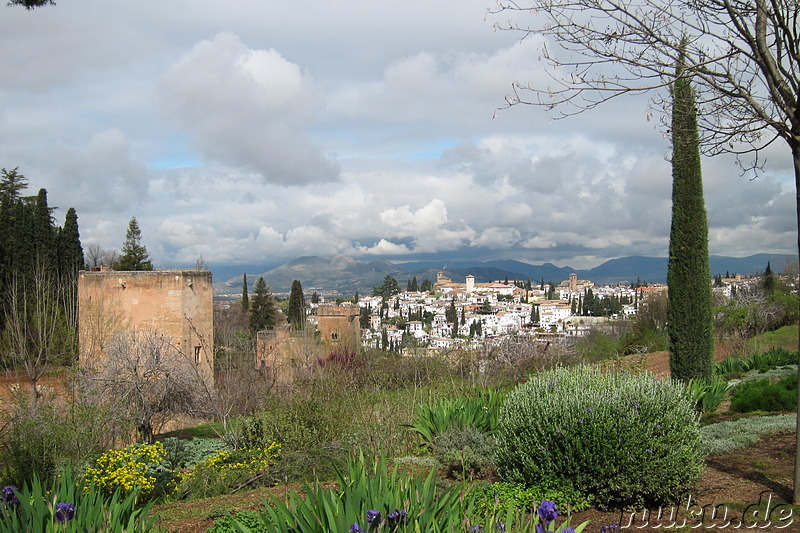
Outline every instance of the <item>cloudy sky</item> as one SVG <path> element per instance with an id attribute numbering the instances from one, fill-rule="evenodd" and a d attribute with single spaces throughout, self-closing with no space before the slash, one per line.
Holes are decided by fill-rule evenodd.
<path id="1" fill-rule="evenodd" d="M 67 207 L 77 209 L 83 244 L 119 249 L 131 216 L 137 217 L 155 266 L 192 266 L 200 255 L 210 265 L 274 264 L 301 256 L 346 254 L 363 259 L 378 256 L 397 262 L 423 258 L 504 258 L 582 268 L 627 255 L 666 256 L 669 228 L 671 177 L 666 157 L 670 148 L 644 98 L 627 98 L 570 119 L 555 121 L 542 109 L 521 106 L 499 111 L 514 81 L 545 80 L 537 39 L 493 30 L 492 0 L 345 0 L 279 2 L 263 0 L 57 0 L 58 5 L 29 11 L 16 7 L 0 7 L 0 167 L 20 169 L 34 190 L 45 187 L 61 224 Z M 725 157 L 703 162 L 711 254 L 741 256 L 757 253 L 796 253 L 794 193 L 789 152 L 781 143 L 769 155 L 764 174 L 752 181 Z"/>

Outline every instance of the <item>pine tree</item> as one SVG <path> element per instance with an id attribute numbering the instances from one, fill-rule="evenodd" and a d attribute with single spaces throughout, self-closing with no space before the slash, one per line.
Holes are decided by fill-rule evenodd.
<path id="1" fill-rule="evenodd" d="M 243 273 L 243 284 L 241 302 L 242 309 L 246 312 L 249 311 L 249 300 L 248 287 L 246 273 Z"/>
<path id="2" fill-rule="evenodd" d="M 122 254 L 118 261 L 117 270 L 128 271 L 150 271 L 154 269 L 149 258 L 149 254 L 145 246 L 141 244 L 141 231 L 135 217 L 132 217 L 129 222 L 129 226 L 126 234 L 126 238 L 122 248 Z"/>
<path id="3" fill-rule="evenodd" d="M 301 284 L 299 280 L 294 280 L 292 284 L 287 310 L 287 319 L 288 321 L 294 329 L 302 329 L 305 324 L 305 304 L 303 292 Z"/>
<path id="4" fill-rule="evenodd" d="M 414 276 L 408 283 L 407 291 L 410 292 L 418 292 L 419 288 L 416 276 Z"/>
<path id="5" fill-rule="evenodd" d="M 274 298 L 264 280 L 261 276 L 254 286 L 254 296 L 250 304 L 250 316 L 249 320 L 250 328 L 253 333 L 275 327 L 277 320 L 277 306 Z"/>
<path id="6" fill-rule="evenodd" d="M 685 381 L 695 377 L 710 379 L 713 361 L 713 341 L 712 308 L 708 246 L 708 229 L 704 202 L 695 99 L 689 75 L 685 70 L 684 57 L 681 53 L 676 65 L 676 74 L 672 89 L 673 102 L 671 131 L 673 148 L 672 160 L 673 192 L 672 220 L 669 245 L 667 318 L 670 353 L 670 370 L 673 378 Z M 681 51 L 685 48 L 687 41 L 683 39 Z"/>
<path id="7" fill-rule="evenodd" d="M 317 304 L 320 302 L 320 298 L 319 294 L 315 291 L 313 291 L 311 297 L 311 303 L 316 304 Z"/>

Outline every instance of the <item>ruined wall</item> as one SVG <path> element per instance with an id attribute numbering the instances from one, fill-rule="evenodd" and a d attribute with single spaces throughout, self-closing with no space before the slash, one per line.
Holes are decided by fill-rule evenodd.
<path id="1" fill-rule="evenodd" d="M 360 342 L 360 307 L 355 304 L 344 303 L 340 305 L 326 304 L 320 305 L 317 309 L 318 329 L 322 340 L 332 342 Z"/>
<path id="2" fill-rule="evenodd" d="M 102 360 L 103 348 L 116 332 L 127 329 L 153 330 L 170 337 L 174 345 L 186 356 L 195 362 L 207 383 L 213 383 L 213 304 L 212 273 L 206 270 L 176 270 L 138 272 L 122 271 L 80 272 L 78 280 L 79 328 L 79 362 L 85 365 L 94 365 Z"/>

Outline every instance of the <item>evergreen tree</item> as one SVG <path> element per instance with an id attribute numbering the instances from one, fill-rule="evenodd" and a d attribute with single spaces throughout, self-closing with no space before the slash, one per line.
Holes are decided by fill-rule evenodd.
<path id="1" fill-rule="evenodd" d="M 57 271 L 57 247 L 55 243 L 56 234 L 52 214 L 52 210 L 48 204 L 47 193 L 46 189 L 41 188 L 38 193 L 35 201 L 33 223 L 33 237 L 34 257 L 37 267 L 42 267 L 51 275 Z"/>
<path id="2" fill-rule="evenodd" d="M 66 213 L 64 226 L 58 232 L 58 258 L 59 272 L 61 276 L 68 276 L 73 279 L 78 274 L 76 273 L 84 268 L 84 259 L 83 250 L 81 245 L 76 211 L 71 206 Z"/>
<path id="3" fill-rule="evenodd" d="M 249 300 L 248 287 L 246 273 L 243 273 L 243 284 L 241 302 L 242 309 L 246 312 L 249 311 Z"/>
<path id="4" fill-rule="evenodd" d="M 397 281 L 393 276 L 387 275 L 385 277 L 382 285 L 374 287 L 373 290 L 373 296 L 381 296 L 385 298 L 389 298 L 399 293 L 400 291 L 399 286 Z"/>
<path id="5" fill-rule="evenodd" d="M 20 193 L 27 188 L 28 179 L 25 176 L 18 172 L 18 166 L 10 171 L 4 168 L 0 169 L 0 199 L 6 199 L 14 201 L 20 198 Z"/>
<path id="6" fill-rule="evenodd" d="M 774 275 L 772 271 L 770 262 L 768 261 L 766 268 L 763 274 L 762 283 L 762 287 L 764 291 L 767 295 L 771 295 L 774 291 L 775 286 L 775 282 Z"/>
<path id="7" fill-rule="evenodd" d="M 275 327 L 277 320 L 277 306 L 274 298 L 264 280 L 261 276 L 254 286 L 254 295 L 250 304 L 250 315 L 249 322 L 252 333 Z"/>
<path id="8" fill-rule="evenodd" d="M 466 323 L 465 316 L 465 307 L 462 307 L 461 310 L 460 324 L 463 325 L 467 324 Z"/>
<path id="9" fill-rule="evenodd" d="M 424 279 L 421 284 L 420 287 L 420 291 L 423 292 L 429 292 L 434 289 L 431 281 L 427 279 Z"/>
<path id="10" fill-rule="evenodd" d="M 677 61 L 675 80 L 672 87 L 673 102 L 671 127 L 673 150 L 672 157 L 673 199 L 668 268 L 668 295 L 667 316 L 671 373 L 673 378 L 685 381 L 695 377 L 710 379 L 713 361 L 713 341 L 712 308 L 708 246 L 708 229 L 703 194 L 701 166 L 695 100 L 689 74 L 685 69 L 685 57 L 681 54 Z M 688 42 L 685 38 L 681 45 L 683 50 Z"/>
<path id="11" fill-rule="evenodd" d="M 294 280 L 291 288 L 287 310 L 287 319 L 293 329 L 302 329 L 305 325 L 305 304 L 303 292 L 300 280 Z"/>
<path id="12" fill-rule="evenodd" d="M 359 295 L 358 291 L 356 290 L 354 294 L 353 302 L 354 304 L 358 304 L 360 298 Z"/>
<path id="13" fill-rule="evenodd" d="M 445 317 L 448 323 L 452 323 L 457 321 L 457 311 L 454 302 L 454 297 L 451 301 L 449 306 L 445 313 Z"/>
<path id="14" fill-rule="evenodd" d="M 360 307 L 360 315 L 359 320 L 361 329 L 370 329 L 370 319 L 372 310 L 371 306 Z"/>
<path id="15" fill-rule="evenodd" d="M 128 228 L 125 241 L 122 247 L 122 254 L 118 261 L 117 270 L 128 271 L 150 271 L 154 269 L 149 258 L 149 254 L 145 246 L 141 244 L 141 231 L 135 217 L 131 217 Z"/>

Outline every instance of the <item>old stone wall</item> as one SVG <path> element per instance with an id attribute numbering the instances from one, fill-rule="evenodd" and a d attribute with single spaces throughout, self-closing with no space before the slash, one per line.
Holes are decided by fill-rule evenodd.
<path id="1" fill-rule="evenodd" d="M 78 282 L 79 328 L 79 361 L 85 365 L 92 365 L 102 362 L 104 345 L 117 333 L 124 330 L 151 330 L 170 337 L 173 344 L 181 354 L 191 359 L 197 366 L 206 383 L 213 383 L 213 296 L 211 271 L 180 269 L 135 272 L 121 271 L 80 272 Z"/>

